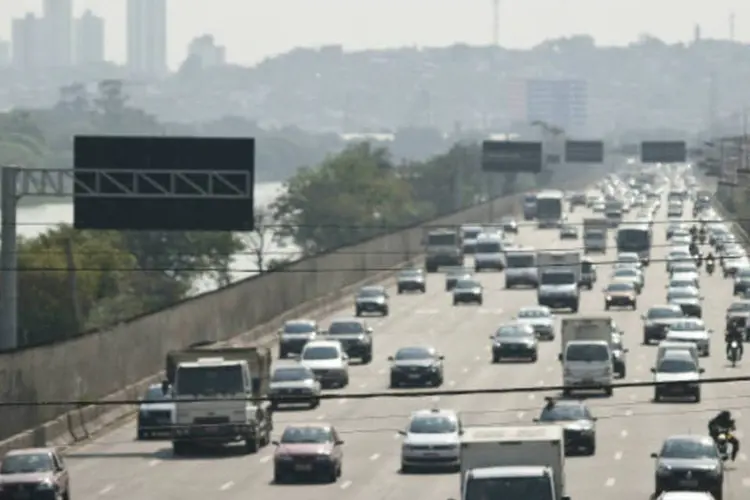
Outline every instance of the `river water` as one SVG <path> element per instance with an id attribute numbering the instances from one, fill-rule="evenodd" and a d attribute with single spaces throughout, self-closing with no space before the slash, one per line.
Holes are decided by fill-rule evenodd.
<path id="1" fill-rule="evenodd" d="M 53 203 L 20 208 L 18 212 L 18 234 L 29 238 L 34 237 L 45 231 L 62 223 L 73 224 L 73 207 L 72 203 Z M 257 274 L 258 265 L 255 253 L 251 250 L 258 247 L 259 238 L 257 234 L 249 234 L 245 236 L 250 246 L 247 251 L 234 256 L 232 264 L 232 277 L 234 281 Z M 287 258 L 295 258 L 299 256 L 298 250 L 288 243 L 283 243 L 279 246 L 271 242 L 271 238 L 266 233 L 265 238 L 265 260 Z M 279 195 L 282 188 L 282 183 L 262 183 L 255 186 L 255 197 L 256 207 L 266 207 Z M 211 279 L 200 279 L 195 284 L 195 295 L 216 288 Z"/>

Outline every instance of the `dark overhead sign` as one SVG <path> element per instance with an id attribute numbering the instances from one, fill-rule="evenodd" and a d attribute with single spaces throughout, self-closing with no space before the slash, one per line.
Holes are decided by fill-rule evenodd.
<path id="1" fill-rule="evenodd" d="M 565 148 L 565 159 L 566 163 L 603 163 L 604 159 L 604 143 L 601 141 L 566 141 Z"/>
<path id="2" fill-rule="evenodd" d="M 252 189 L 255 153 L 254 138 L 135 136 L 76 136 L 74 140 L 74 225 L 76 229 L 124 230 L 213 231 L 251 231 L 254 227 Z M 103 180 L 86 168 L 101 171 L 136 171 L 148 176 L 147 181 L 127 173 L 112 173 Z M 218 180 L 205 175 L 206 171 L 226 172 Z M 145 196 L 122 196 L 122 192 L 138 192 Z M 98 193 L 96 197 L 85 196 L 90 190 Z M 194 196 L 195 192 L 213 194 L 210 196 Z M 250 193 L 240 197 L 235 193 Z"/>
<path id="3" fill-rule="evenodd" d="M 541 142 L 503 141 L 494 141 L 488 140 L 482 142 L 482 170 L 487 172 L 504 173 L 540 173 L 543 166 L 543 147 Z"/>
<path id="4" fill-rule="evenodd" d="M 687 149 L 685 141 L 645 141 L 641 143 L 641 163 L 682 163 L 687 161 Z"/>

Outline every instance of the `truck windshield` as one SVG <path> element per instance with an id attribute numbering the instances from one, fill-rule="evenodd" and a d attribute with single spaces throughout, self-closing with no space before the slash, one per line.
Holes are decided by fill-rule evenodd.
<path id="1" fill-rule="evenodd" d="M 209 396 L 228 394 L 236 394 L 244 392 L 243 374 L 240 365 L 223 366 L 180 367 L 177 372 L 175 388 L 178 395 Z"/>
<path id="2" fill-rule="evenodd" d="M 507 255 L 506 258 L 507 262 L 506 263 L 508 268 L 531 268 L 536 266 L 536 262 L 535 255 L 531 254 L 525 255 Z"/>
<path id="3" fill-rule="evenodd" d="M 576 362 L 588 362 L 607 361 L 611 359 L 608 349 L 604 345 L 592 344 L 571 344 L 567 347 L 565 360 Z"/>
<path id="4" fill-rule="evenodd" d="M 497 242 L 481 242 L 476 245 L 475 249 L 475 253 L 492 254 L 501 253 L 501 245 Z"/>
<path id="5" fill-rule="evenodd" d="M 529 500 L 553 500 L 553 488 L 548 477 L 508 477 L 506 478 L 472 478 L 467 482 L 464 500 L 520 499 Z"/>
<path id="6" fill-rule="evenodd" d="M 645 228 L 641 229 L 639 228 L 623 228 L 618 231 L 617 238 L 617 242 L 618 250 L 625 251 L 640 251 L 649 249 L 651 245 L 651 236 L 649 230 Z"/>
<path id="7" fill-rule="evenodd" d="M 427 244 L 431 246 L 452 246 L 456 245 L 456 235 L 451 233 L 446 234 L 432 234 L 428 235 L 428 239 Z"/>
<path id="8" fill-rule="evenodd" d="M 541 285 L 560 285 L 571 284 L 575 282 L 575 274 L 571 272 L 552 272 L 548 271 L 543 273 L 541 277 Z"/>

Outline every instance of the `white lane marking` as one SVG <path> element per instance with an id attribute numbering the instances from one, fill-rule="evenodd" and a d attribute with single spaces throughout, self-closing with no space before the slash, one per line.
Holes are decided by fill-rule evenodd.
<path id="1" fill-rule="evenodd" d="M 385 369 L 384 368 L 380 368 L 382 369 L 378 370 L 378 374 L 382 374 L 381 375 L 385 373 Z"/>
<path id="2" fill-rule="evenodd" d="M 529 393 L 528 395 L 528 399 L 530 400 L 534 400 L 536 397 L 537 396 L 533 393 Z"/>
<path id="3" fill-rule="evenodd" d="M 346 480 L 348 481 L 343 482 L 340 487 L 343 491 L 344 490 L 350 487 L 352 483 L 350 480 Z"/>
<path id="4" fill-rule="evenodd" d="M 462 373 L 468 373 L 469 369 L 470 368 L 465 367 L 463 368 L 462 369 Z"/>
<path id="5" fill-rule="evenodd" d="M 539 380 L 537 383 L 537 386 L 542 387 L 546 384 L 545 383 L 543 380 Z"/>
<path id="6" fill-rule="evenodd" d="M 272 456 L 271 455 L 267 455 L 261 458 L 260 457 L 260 462 L 263 463 L 265 463 L 271 460 Z"/>
<path id="7" fill-rule="evenodd" d="M 325 416 L 325 414 L 321 414 L 316 417 L 317 420 L 324 420 Z"/>
<path id="8" fill-rule="evenodd" d="M 373 461 L 377 460 L 380 456 L 380 454 L 376 453 L 370 456 L 370 460 Z"/>
<path id="9" fill-rule="evenodd" d="M 606 480 L 605 485 L 606 487 L 610 487 L 614 486 L 615 482 L 615 478 L 614 478 L 611 477 Z"/>
<path id="10" fill-rule="evenodd" d="M 364 388 L 368 385 L 365 383 L 361 383 L 360 385 L 359 383 L 359 388 Z"/>
<path id="11" fill-rule="evenodd" d="M 642 367 L 643 369 L 642 365 L 638 364 L 640 365 L 636 365 L 635 370 L 637 371 L 641 371 Z"/>
<path id="12" fill-rule="evenodd" d="M 614 456 L 614 460 L 621 460 L 623 456 L 623 454 L 621 451 L 617 451 Z"/>
<path id="13" fill-rule="evenodd" d="M 747 461 L 747 455 L 743 453 L 740 453 L 738 456 L 739 460 L 742 461 Z"/>
<path id="14" fill-rule="evenodd" d="M 629 398 L 631 401 L 635 401 L 637 398 L 638 397 L 634 394 L 631 394 L 630 393 Z"/>
<path id="15" fill-rule="evenodd" d="M 340 405 L 342 405 L 348 402 L 348 400 L 346 399 L 339 399 L 338 401 Z"/>
<path id="16" fill-rule="evenodd" d="M 432 402 L 438 402 L 440 399 L 440 397 L 438 396 L 433 396 L 431 399 Z"/>
<path id="17" fill-rule="evenodd" d="M 625 415 L 627 416 L 631 416 L 633 415 L 633 411 L 632 409 L 628 409 L 625 411 Z"/>
<path id="18" fill-rule="evenodd" d="M 225 483 L 219 488 L 221 492 L 222 491 L 226 491 L 230 489 L 234 486 L 235 483 L 232 481 L 228 481 L 230 482 Z"/>
<path id="19" fill-rule="evenodd" d="M 397 433 L 393 435 L 394 440 L 395 439 L 399 439 L 401 436 L 401 435 Z"/>
<path id="20" fill-rule="evenodd" d="M 456 382 L 452 380 L 448 382 L 448 385 L 452 387 L 456 385 Z"/>
<path id="21" fill-rule="evenodd" d="M 737 417 L 741 417 L 742 416 L 742 412 L 739 410 L 735 410 L 734 413 Z"/>
<path id="22" fill-rule="evenodd" d="M 517 416 L 518 420 L 522 420 L 524 418 L 525 412 L 521 411 L 520 410 L 517 414 Z"/>
<path id="23" fill-rule="evenodd" d="M 475 361 L 480 361 L 481 359 L 481 357 L 479 356 L 475 356 Z"/>
<path id="24" fill-rule="evenodd" d="M 553 367 L 550 365 L 549 364 L 546 368 L 547 373 L 548 372 L 552 372 L 553 371 Z"/>
<path id="25" fill-rule="evenodd" d="M 160 462 L 160 460 L 155 459 L 150 461 L 149 460 L 148 465 L 149 467 L 153 467 L 159 464 Z"/>
<path id="26" fill-rule="evenodd" d="M 105 495 L 113 490 L 114 490 L 114 485 L 110 484 L 101 489 L 99 492 L 100 495 Z"/>
<path id="27" fill-rule="evenodd" d="M 632 381 L 635 383 L 641 383 L 642 381 L 643 380 L 637 378 Z"/>
<path id="28" fill-rule="evenodd" d="M 620 435 L 622 438 L 626 438 L 628 435 L 628 431 L 623 429 L 620 433 Z"/>

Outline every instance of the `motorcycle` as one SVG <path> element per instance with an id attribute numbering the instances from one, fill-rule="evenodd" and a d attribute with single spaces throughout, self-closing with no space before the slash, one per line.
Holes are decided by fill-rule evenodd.
<path id="1" fill-rule="evenodd" d="M 701 244 L 705 244 L 707 239 L 706 234 L 706 233 L 702 231 L 699 233 L 698 240 L 700 243 Z"/>
<path id="2" fill-rule="evenodd" d="M 732 435 L 730 430 L 718 433 L 715 439 L 717 448 L 722 461 L 728 461 L 731 455 L 729 442 Z"/>
<path id="3" fill-rule="evenodd" d="M 713 260 L 707 260 L 706 263 L 706 272 L 710 275 L 712 275 L 715 269 L 715 264 Z"/>
<path id="4" fill-rule="evenodd" d="M 734 368 L 738 362 L 740 356 L 739 349 L 739 345 L 737 340 L 731 340 L 728 351 L 728 358 Z"/>

